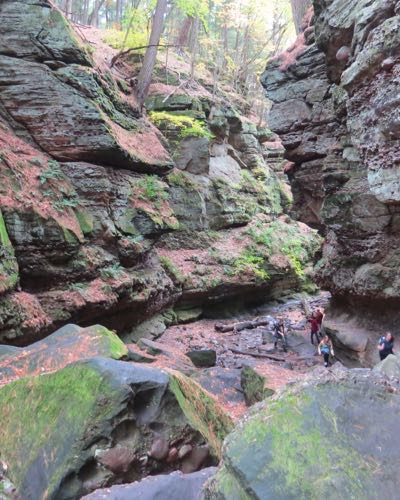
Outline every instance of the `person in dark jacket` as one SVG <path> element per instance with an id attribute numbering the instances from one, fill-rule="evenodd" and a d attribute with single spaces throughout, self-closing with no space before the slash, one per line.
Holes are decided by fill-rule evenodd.
<path id="1" fill-rule="evenodd" d="M 284 352 L 287 352 L 287 344 L 285 328 L 284 322 L 282 318 L 277 318 L 279 319 L 275 321 L 273 325 L 273 334 L 275 339 L 274 344 L 274 348 L 277 349 L 278 343 L 279 342 L 281 342 Z"/>
<path id="2" fill-rule="evenodd" d="M 394 354 L 393 352 L 394 340 L 394 336 L 389 332 L 387 332 L 385 336 L 380 337 L 379 342 L 377 348 L 378 348 L 381 361 L 385 359 L 389 354 Z"/>

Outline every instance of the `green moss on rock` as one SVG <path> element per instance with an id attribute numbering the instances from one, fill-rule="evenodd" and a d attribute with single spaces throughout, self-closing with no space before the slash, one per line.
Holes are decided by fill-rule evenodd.
<path id="1" fill-rule="evenodd" d="M 92 233 L 93 232 L 94 224 L 94 219 L 92 215 L 88 212 L 83 210 L 76 210 L 75 213 L 80 226 L 81 230 L 84 235 L 88 235 Z"/>
<path id="2" fill-rule="evenodd" d="M 397 414 L 400 404 L 399 396 L 386 390 L 384 384 L 363 375 L 344 371 L 334 376 L 327 373 L 318 380 L 309 380 L 255 407 L 250 417 L 242 421 L 225 442 L 223 456 L 223 467 L 209 486 L 205 498 L 231 499 L 240 498 L 237 484 L 254 499 L 289 499 L 314 500 L 322 498 L 349 499 L 388 497 L 395 486 L 386 482 L 387 474 L 395 474 L 396 467 L 391 458 L 400 440 L 392 435 L 390 442 L 386 439 L 380 424 L 380 415 L 385 414 L 390 420 Z"/>
<path id="3" fill-rule="evenodd" d="M 13 289 L 19 280 L 19 270 L 13 247 L 9 238 L 4 219 L 0 209 L 0 293 Z"/>
<path id="4" fill-rule="evenodd" d="M 170 377 L 170 381 L 169 388 L 174 394 L 183 412 L 191 425 L 203 435 L 217 457 L 221 458 L 221 449 L 223 440 L 233 428 L 233 422 L 230 417 L 226 414 L 216 400 L 198 384 L 184 375 L 173 370 L 168 370 Z"/>
<path id="5" fill-rule="evenodd" d="M 276 392 L 266 386 L 266 378 L 256 372 L 252 367 L 248 366 L 243 366 L 241 373 L 241 387 L 243 391 L 246 402 L 249 406 L 261 401 L 267 397 L 272 395 Z"/>
<path id="6" fill-rule="evenodd" d="M 111 404 L 103 405 L 97 404 L 106 393 L 112 402 L 113 390 L 99 372 L 87 365 L 65 367 L 57 373 L 38 377 L 21 379 L 2 388 L 0 392 L 0 407 L 7 410 L 2 412 L 0 435 L 2 459 L 9 465 L 11 480 L 25 490 L 24 483 L 28 482 L 42 469 L 41 473 L 46 475 L 49 482 L 48 495 L 56 489 L 65 473 L 65 469 L 74 461 L 74 453 L 72 448 L 65 463 L 65 453 L 59 447 L 74 446 L 78 437 L 90 443 L 90 430 L 113 413 Z M 65 437 L 60 441 L 57 437 L 61 430 Z M 38 450 L 43 450 L 40 454 L 42 458 L 38 461 Z M 49 498 L 44 491 L 40 498 Z M 15 442 L 24 442 L 23 446 L 18 446 Z"/>

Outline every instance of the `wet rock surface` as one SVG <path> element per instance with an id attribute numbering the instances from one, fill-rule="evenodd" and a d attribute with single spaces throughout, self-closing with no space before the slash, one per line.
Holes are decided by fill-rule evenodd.
<path id="1" fill-rule="evenodd" d="M 115 486 L 109 489 L 99 490 L 85 497 L 85 500 L 100 500 L 104 499 L 111 500 L 129 500 L 133 498 L 139 497 L 143 500 L 153 500 L 157 498 L 162 498 L 165 500 L 175 500 L 179 498 L 187 500 L 201 500 L 201 491 L 204 484 L 215 472 L 216 468 L 208 468 L 201 471 L 189 474 L 184 474 L 177 472 L 167 475 L 147 478 L 141 482 L 125 485 Z"/>
<path id="2" fill-rule="evenodd" d="M 383 412 L 396 420 L 399 410 L 399 387 L 397 382 L 392 383 L 368 370 L 348 370 L 337 366 L 332 370 L 317 369 L 304 381 L 259 404 L 250 415 L 243 420 L 225 442 L 222 467 L 208 485 L 204 497 L 208 499 L 232 499 L 249 497 L 258 499 L 273 498 L 280 499 L 305 497 L 316 498 L 323 496 L 327 498 L 375 498 L 380 495 L 395 496 L 398 487 L 397 456 L 398 439 L 381 432 L 380 419 Z"/>

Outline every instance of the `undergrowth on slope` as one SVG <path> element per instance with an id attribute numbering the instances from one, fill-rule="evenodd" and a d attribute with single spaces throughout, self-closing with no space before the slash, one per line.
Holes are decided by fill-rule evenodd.
<path id="1" fill-rule="evenodd" d="M 201 121 L 191 117 L 183 115 L 177 115 L 163 111 L 161 112 L 151 112 L 149 116 L 152 122 L 158 127 L 162 126 L 164 124 L 170 124 L 177 128 L 180 138 L 195 137 L 199 138 L 203 137 L 211 139 L 213 135 Z"/>

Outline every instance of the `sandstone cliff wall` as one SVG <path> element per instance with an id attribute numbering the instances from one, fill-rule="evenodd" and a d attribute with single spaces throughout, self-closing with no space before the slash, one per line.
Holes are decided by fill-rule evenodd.
<path id="1" fill-rule="evenodd" d="M 287 167 L 291 180 L 294 196 L 294 212 L 298 218 L 321 230 L 325 236 L 322 259 L 318 265 L 318 277 L 320 285 L 332 292 L 336 303 L 355 309 L 361 309 L 362 315 L 376 316 L 379 310 L 379 321 L 395 324 L 398 318 L 400 291 L 399 251 L 400 229 L 400 131 L 399 124 L 400 72 L 400 2 L 393 0 L 314 0 L 314 20 L 291 50 L 269 64 L 261 80 L 273 104 L 269 126 L 282 137 L 286 158 L 291 162 Z"/>
<path id="2" fill-rule="evenodd" d="M 308 228 L 283 214 L 291 196 L 279 170 L 282 160 L 277 137 L 241 116 L 225 99 L 215 104 L 205 87 L 190 95 L 160 81 L 153 85 L 146 104 L 151 120 L 139 115 L 129 82 L 108 65 L 113 51 L 98 38 L 93 42 L 71 27 L 50 1 L 2 0 L 0 8 L 0 342 L 26 343 L 45 335 L 70 321 L 85 326 L 99 321 L 126 335 L 134 325 L 179 303 L 186 310 L 182 316 L 170 311 L 169 320 L 197 315 L 205 304 L 237 297 L 251 298 L 285 294 L 306 285 L 311 260 L 319 241 Z"/>

